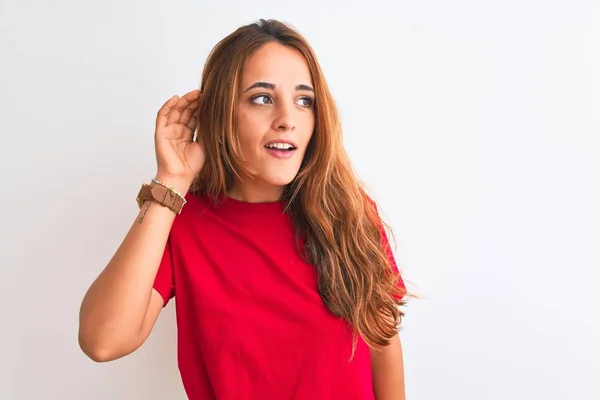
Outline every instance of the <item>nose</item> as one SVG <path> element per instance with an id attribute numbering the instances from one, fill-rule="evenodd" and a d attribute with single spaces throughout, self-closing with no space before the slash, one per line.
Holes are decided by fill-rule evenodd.
<path id="1" fill-rule="evenodd" d="M 295 130 L 294 110 L 293 106 L 281 103 L 277 109 L 277 113 L 276 117 L 273 122 L 275 130 L 284 132 L 290 130 Z"/>

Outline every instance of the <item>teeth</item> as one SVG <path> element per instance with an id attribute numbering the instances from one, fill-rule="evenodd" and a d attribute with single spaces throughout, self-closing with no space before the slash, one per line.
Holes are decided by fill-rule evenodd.
<path id="1" fill-rule="evenodd" d="M 289 150 L 294 148 L 291 144 L 287 143 L 274 143 L 267 145 L 264 147 L 275 149 Z"/>

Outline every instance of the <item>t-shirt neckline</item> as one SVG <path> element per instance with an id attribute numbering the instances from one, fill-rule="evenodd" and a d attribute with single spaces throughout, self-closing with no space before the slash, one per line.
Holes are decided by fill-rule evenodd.
<path id="1" fill-rule="evenodd" d="M 226 195 L 222 195 L 217 203 L 217 207 L 222 210 L 231 211 L 241 213 L 276 214 L 280 214 L 284 213 L 284 204 L 282 200 L 263 202 L 248 202 L 235 199 Z"/>

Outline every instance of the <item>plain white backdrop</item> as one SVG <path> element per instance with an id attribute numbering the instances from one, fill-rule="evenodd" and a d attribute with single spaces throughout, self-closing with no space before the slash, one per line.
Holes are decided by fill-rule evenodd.
<path id="1" fill-rule="evenodd" d="M 295 25 L 314 46 L 342 114 L 346 147 L 361 178 L 370 186 L 396 236 L 396 257 L 411 290 L 422 297 L 409 303 L 402 335 L 405 354 L 407 394 L 409 400 L 599 399 L 600 347 L 599 297 L 600 263 L 600 5 L 596 0 L 406 1 L 144 1 L 0 0 L 0 85 L 1 241 L 0 398 L 4 400 L 72 399 L 185 399 L 176 364 L 176 330 L 173 304 L 164 310 L 150 339 L 134 354 L 111 363 L 97 364 L 86 358 L 77 345 L 78 311 L 84 293 L 112 256 L 137 214 L 135 197 L 142 183 L 155 176 L 153 130 L 156 111 L 168 97 L 197 88 L 205 58 L 216 42 L 241 25 L 263 18 L 276 18 Z"/>

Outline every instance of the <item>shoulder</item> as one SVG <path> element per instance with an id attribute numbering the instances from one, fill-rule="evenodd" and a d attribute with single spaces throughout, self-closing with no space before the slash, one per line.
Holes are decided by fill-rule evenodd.
<path id="1" fill-rule="evenodd" d="M 197 194 L 192 192 L 188 192 L 185 196 L 185 203 L 181 211 L 176 217 L 173 223 L 173 229 L 178 229 L 178 227 L 184 225 L 188 225 L 188 222 L 197 218 L 198 215 L 208 208 L 209 202 L 208 198 L 206 196 Z"/>
<path id="2" fill-rule="evenodd" d="M 381 211 L 373 197 L 372 197 L 365 192 L 363 192 L 366 200 L 364 204 L 366 217 L 377 226 L 382 236 L 384 242 L 387 241 L 387 236 L 386 229 L 389 229 L 389 227 L 385 222 L 382 216 Z"/>
<path id="3" fill-rule="evenodd" d="M 188 192 L 185 197 L 186 202 L 182 210 L 180 215 L 189 214 L 194 210 L 210 208 L 211 201 L 207 195 L 193 192 Z"/>
<path id="4" fill-rule="evenodd" d="M 210 200 L 205 196 L 192 193 L 187 193 L 184 197 L 186 201 L 180 213 L 174 219 L 169 233 L 170 241 L 175 245 L 180 246 L 188 244 L 191 238 L 210 230 L 212 225 L 209 223 L 215 219 L 210 217 L 213 213 L 210 206 Z"/>
<path id="5" fill-rule="evenodd" d="M 363 191 L 363 194 L 365 198 L 364 206 L 365 210 L 366 213 L 369 218 L 378 222 L 381 218 L 379 214 L 379 208 L 376 201 L 375 200 L 372 196 L 367 193 Z"/>

